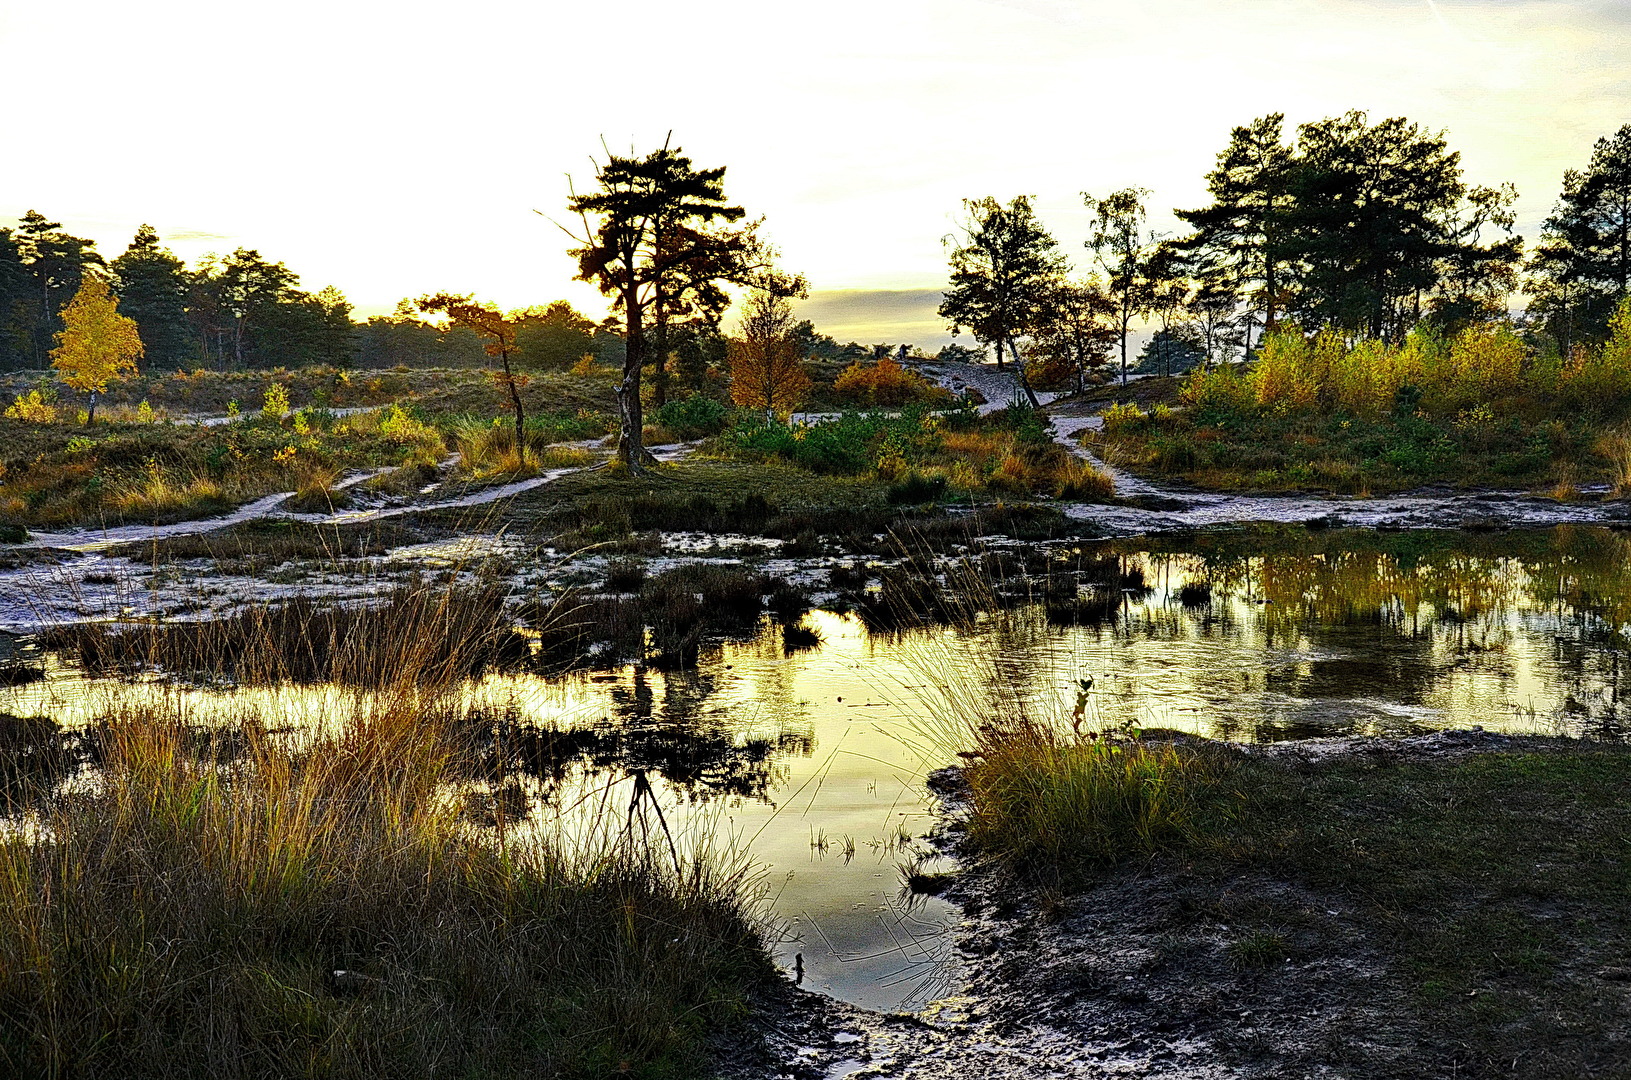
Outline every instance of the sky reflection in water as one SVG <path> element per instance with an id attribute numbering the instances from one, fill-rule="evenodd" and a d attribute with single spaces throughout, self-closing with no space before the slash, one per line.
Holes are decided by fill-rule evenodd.
<path id="1" fill-rule="evenodd" d="M 950 759 L 950 749 L 926 747 L 915 731 L 941 709 L 945 692 L 969 703 L 1017 698 L 1042 713 L 1069 710 L 1077 678 L 1092 675 L 1100 724 L 1173 727 L 1221 738 L 1259 740 L 1342 734 L 1392 734 L 1477 725 L 1498 731 L 1617 735 L 1622 729 L 1618 686 L 1631 608 L 1630 544 L 1618 532 L 1567 528 L 1483 536 L 1443 533 L 1236 534 L 1169 542 L 1121 541 L 1094 547 L 1142 574 L 1148 591 L 1123 591 L 1080 609 L 1095 612 L 1089 625 L 1066 625 L 1041 602 L 992 616 L 971 632 L 939 628 L 874 637 L 854 618 L 818 611 L 806 619 L 824 638 L 818 649 L 787 653 L 778 627 L 767 624 L 756 638 L 705 647 L 696 671 L 666 674 L 632 666 L 559 678 L 492 676 L 466 688 L 471 702 L 506 720 L 502 801 L 513 818 L 543 805 L 578 806 L 600 790 L 607 805 L 626 807 L 636 774 L 649 779 L 670 824 L 680 831 L 722 829 L 759 860 L 776 912 L 790 927 L 778 959 L 805 958 L 806 985 L 876 1009 L 913 1008 L 952 986 L 951 906 L 933 898 L 901 899 L 899 870 L 933 820 L 922 798 L 922 776 Z M 89 721 L 108 693 L 177 693 L 205 713 L 221 692 L 93 682 L 54 664 L 46 682 L 5 690 L 4 711 Z M 324 712 L 325 688 L 239 692 L 272 720 L 297 725 Z"/>

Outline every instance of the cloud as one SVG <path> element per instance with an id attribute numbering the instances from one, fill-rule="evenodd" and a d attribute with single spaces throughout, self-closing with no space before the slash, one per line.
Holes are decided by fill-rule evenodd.
<path id="1" fill-rule="evenodd" d="M 814 290 L 809 299 L 798 304 L 797 316 L 813 321 L 818 330 L 843 342 L 854 340 L 863 343 L 908 343 L 927 348 L 943 345 L 953 339 L 945 323 L 936 312 L 943 296 L 940 289 L 885 290 L 881 289 Z"/>

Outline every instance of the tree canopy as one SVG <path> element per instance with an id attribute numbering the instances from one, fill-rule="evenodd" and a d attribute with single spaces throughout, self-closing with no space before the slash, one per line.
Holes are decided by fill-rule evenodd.
<path id="1" fill-rule="evenodd" d="M 612 155 L 596 169 L 596 190 L 570 196 L 567 207 L 582 220 L 583 230 L 570 254 L 578 260 L 578 279 L 594 283 L 620 309 L 625 321 L 623 377 L 616 390 L 621 415 L 617 459 L 635 469 L 651 460 L 642 443 L 641 369 L 648 360 L 648 308 L 661 315 L 684 278 L 693 290 L 709 281 L 740 280 L 744 267 L 729 252 L 744 245 L 741 237 L 711 226 L 741 220 L 745 211 L 728 203 L 723 192 L 724 167 L 697 170 L 679 148 L 664 147 L 641 158 Z M 657 343 L 665 353 L 667 342 Z"/>
<path id="2" fill-rule="evenodd" d="M 62 311 L 63 328 L 55 334 L 57 345 L 51 352 L 53 365 L 67 386 L 90 395 L 87 423 L 94 421 L 96 401 L 111 379 L 136 372 L 136 361 L 143 356 L 143 345 L 135 321 L 119 313 L 116 302 L 103 275 L 86 273 L 75 295 Z"/>

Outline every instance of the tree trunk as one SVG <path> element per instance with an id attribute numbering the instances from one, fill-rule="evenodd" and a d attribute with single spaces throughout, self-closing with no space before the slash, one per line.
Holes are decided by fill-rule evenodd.
<path id="1" fill-rule="evenodd" d="M 617 460 L 636 472 L 648 464 L 655 464 L 655 458 L 643 447 L 643 417 L 640 384 L 645 348 L 642 306 L 631 288 L 625 295 L 626 328 L 623 378 L 616 389 L 620 418 L 619 439 L 616 452 Z"/>
<path id="2" fill-rule="evenodd" d="M 1017 351 L 1011 341 L 1008 341 L 1008 348 L 1014 359 L 1014 366 L 1020 387 L 1023 391 L 1031 409 L 1040 409 L 1041 405 L 1033 390 L 1029 384 L 1024 365 L 1018 356 Z"/>
<path id="3" fill-rule="evenodd" d="M 527 455 L 524 428 L 524 414 L 522 401 L 511 368 L 509 351 L 505 350 L 501 352 L 501 360 L 504 368 L 506 385 L 509 391 L 515 414 L 515 424 L 518 458 L 521 465 L 525 467 Z"/>
<path id="4" fill-rule="evenodd" d="M 1124 304 L 1122 320 L 1121 319 L 1119 347 L 1121 375 L 1120 380 L 1123 387 L 1127 385 L 1128 377 L 1127 350 L 1127 341 L 1128 329 L 1130 321 Z"/>
<path id="5" fill-rule="evenodd" d="M 87 413 L 87 426 L 94 424 L 94 418 L 99 395 L 98 391 L 92 390 L 89 395 L 89 405 Z"/>
<path id="6" fill-rule="evenodd" d="M 653 382 L 654 402 L 655 407 L 660 408 L 667 403 L 668 376 L 667 365 L 669 347 L 667 314 L 665 310 L 665 299 L 663 291 L 659 287 L 654 298 L 655 313 L 653 326 L 654 364 Z"/>

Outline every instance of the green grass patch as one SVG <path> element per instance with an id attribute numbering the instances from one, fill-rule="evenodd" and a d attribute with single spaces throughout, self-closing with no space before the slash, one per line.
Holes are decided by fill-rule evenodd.
<path id="1" fill-rule="evenodd" d="M 1474 1075 L 1631 1076 L 1620 1034 L 1629 994 L 1619 974 L 1631 969 L 1631 751 L 1618 745 L 1520 741 L 1511 752 L 1476 753 L 1443 760 L 1349 756 L 1314 764 L 1239 755 L 1222 748 L 1118 744 L 1020 728 L 1017 735 L 990 730 L 966 770 L 972 792 L 968 839 L 974 849 L 1006 860 L 1035 880 L 1086 887 L 1120 863 L 1164 855 L 1182 867 L 1189 895 L 1214 898 L 1195 907 L 1227 916 L 1233 938 L 1226 955 L 1237 969 L 1264 968 L 1329 944 L 1318 912 L 1286 907 L 1271 883 L 1286 882 L 1354 924 L 1432 1023 L 1430 1052 Z"/>

